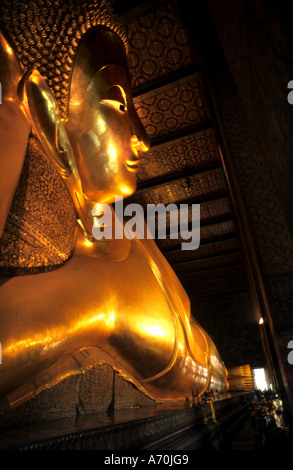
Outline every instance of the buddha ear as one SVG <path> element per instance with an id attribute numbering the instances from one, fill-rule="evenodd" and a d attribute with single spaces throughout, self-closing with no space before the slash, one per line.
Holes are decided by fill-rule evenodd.
<path id="1" fill-rule="evenodd" d="M 69 141 L 62 122 L 59 115 L 58 108 L 54 95 L 47 84 L 46 80 L 42 76 L 36 69 L 30 69 L 25 72 L 20 83 L 19 90 L 19 95 L 28 118 L 31 124 L 33 133 L 40 142 L 45 152 L 57 168 L 59 173 L 65 178 L 69 176 L 72 171 L 72 164 L 71 162 L 73 158 Z M 62 142 L 59 142 L 60 135 Z"/>
<path id="2" fill-rule="evenodd" d="M 92 236 L 92 226 L 86 208 L 80 179 L 75 159 L 67 133 L 63 123 L 62 123 L 55 98 L 46 81 L 36 69 L 32 69 L 26 71 L 20 83 L 19 90 L 19 95 L 23 105 L 25 112 L 32 127 L 32 132 L 39 141 L 42 146 L 45 153 L 54 165 L 67 187 L 74 203 L 81 223 L 89 236 Z"/>

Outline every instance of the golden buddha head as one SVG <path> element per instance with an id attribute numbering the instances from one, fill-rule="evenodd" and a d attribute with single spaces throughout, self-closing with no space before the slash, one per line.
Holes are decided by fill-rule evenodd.
<path id="1" fill-rule="evenodd" d="M 76 160 L 79 173 L 85 197 L 93 202 L 110 203 L 114 201 L 115 196 L 127 197 L 135 191 L 139 160 L 137 152 L 147 150 L 149 146 L 148 138 L 136 112 L 131 94 L 130 81 L 124 45 L 115 33 L 105 28 L 96 28 L 88 33 L 82 41 L 76 55 L 71 78 L 68 103 L 67 118 L 64 124 L 68 134 Z"/>
<path id="2" fill-rule="evenodd" d="M 136 190 L 136 174 L 138 170 L 138 152 L 147 150 L 149 146 L 148 138 L 136 113 L 131 95 L 130 80 L 127 62 L 127 46 L 126 35 L 107 0 L 69 0 L 65 2 L 57 2 L 50 0 L 17 0 L 9 1 L 3 0 L 0 6 L 1 20 L 1 28 L 12 46 L 25 71 L 35 70 L 44 80 L 48 88 L 31 72 L 31 81 L 42 89 L 38 99 L 42 95 L 46 101 L 42 109 L 43 116 L 39 118 L 37 114 L 40 107 L 34 104 L 34 115 L 30 113 L 39 128 L 45 123 L 44 110 L 50 114 L 48 127 L 56 126 L 54 133 L 41 129 L 40 135 L 56 136 L 56 154 L 61 154 L 66 147 L 69 160 L 73 160 L 77 171 L 81 191 L 73 189 L 71 193 L 82 193 L 82 197 L 91 203 L 112 203 L 116 196 L 128 197 Z M 78 206 L 83 204 L 79 198 Z M 68 168 L 73 165 L 69 161 Z"/>

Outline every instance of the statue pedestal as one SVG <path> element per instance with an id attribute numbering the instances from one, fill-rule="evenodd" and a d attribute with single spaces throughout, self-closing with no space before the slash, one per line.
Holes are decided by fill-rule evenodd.
<path id="1" fill-rule="evenodd" d="M 252 394 L 231 394 L 210 404 L 196 405 L 183 401 L 158 404 L 135 388 L 133 384 L 124 380 L 108 365 L 102 365 L 79 376 L 71 377 L 16 408 L 2 414 L 0 421 L 0 449 L 79 450 L 132 450 L 225 448 L 241 427 L 248 414 L 248 405 L 252 398 Z"/>
<path id="2" fill-rule="evenodd" d="M 36 396 L 30 399 L 17 407 L 6 409 L 0 413 L 0 430 L 11 426 L 30 425 L 38 425 L 61 419 L 76 419 L 81 416 L 114 410 L 123 409 L 128 409 L 153 405 L 154 401 L 139 390 L 130 382 L 124 379 L 110 366 L 105 364 L 101 364 L 89 369 L 82 373 L 65 378 L 55 386 L 44 390 Z"/>

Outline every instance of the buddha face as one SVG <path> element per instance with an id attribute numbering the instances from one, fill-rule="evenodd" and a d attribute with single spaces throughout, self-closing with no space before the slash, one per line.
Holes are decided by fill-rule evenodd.
<path id="1" fill-rule="evenodd" d="M 135 192 L 136 182 L 139 163 L 139 152 L 148 150 L 149 141 L 146 133 L 137 115 L 131 95 L 130 83 L 124 47 L 116 35 L 108 30 L 91 32 L 82 43 L 75 61 L 71 83 L 67 122 L 65 124 L 76 160 L 84 195 L 86 199 L 94 203 L 110 203 L 114 201 L 116 196 L 128 197 Z"/>

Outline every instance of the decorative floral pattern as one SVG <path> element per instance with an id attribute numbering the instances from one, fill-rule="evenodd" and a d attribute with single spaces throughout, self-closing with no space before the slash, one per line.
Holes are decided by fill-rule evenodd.
<path id="1" fill-rule="evenodd" d="M 0 269 L 1 275 L 24 274 L 47 270 L 64 263 L 70 256 L 73 245 L 73 240 L 76 223 L 76 217 L 75 210 L 67 189 L 51 163 L 42 151 L 40 145 L 34 138 L 30 138 L 20 180 L 12 204 L 0 245 Z"/>

